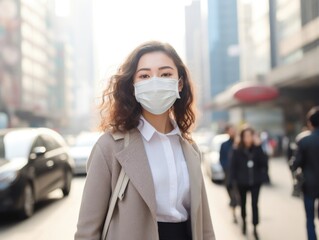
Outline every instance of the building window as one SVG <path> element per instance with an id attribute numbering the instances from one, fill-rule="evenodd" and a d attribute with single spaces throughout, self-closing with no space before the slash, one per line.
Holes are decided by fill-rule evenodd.
<path id="1" fill-rule="evenodd" d="M 319 17 L 319 0 L 310 0 L 304 1 L 306 0 L 300 0 L 301 8 L 302 24 L 303 26 L 307 24 L 309 22 Z"/>

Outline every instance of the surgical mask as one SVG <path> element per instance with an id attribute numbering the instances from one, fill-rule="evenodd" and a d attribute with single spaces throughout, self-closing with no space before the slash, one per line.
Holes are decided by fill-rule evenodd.
<path id="1" fill-rule="evenodd" d="M 141 81 L 134 84 L 135 93 L 135 97 L 137 101 L 141 104 L 144 109 L 155 115 L 159 115 L 165 112 L 172 107 L 175 102 L 177 98 L 180 98 L 178 87 L 179 80 L 167 78 L 153 77 L 152 79 L 146 80 Z"/>

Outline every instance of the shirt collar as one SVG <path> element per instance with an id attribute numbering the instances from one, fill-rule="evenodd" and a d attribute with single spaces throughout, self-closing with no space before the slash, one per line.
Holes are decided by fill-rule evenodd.
<path id="1" fill-rule="evenodd" d="M 176 122 L 172 119 L 170 119 L 172 124 L 174 128 L 172 131 L 166 134 L 161 133 L 156 130 L 142 115 L 140 118 L 140 122 L 138 126 L 138 130 L 139 130 L 146 141 L 150 141 L 150 140 L 153 136 L 155 133 L 160 135 L 164 135 L 168 136 L 177 135 L 181 137 L 181 133 L 179 128 L 178 127 Z"/>

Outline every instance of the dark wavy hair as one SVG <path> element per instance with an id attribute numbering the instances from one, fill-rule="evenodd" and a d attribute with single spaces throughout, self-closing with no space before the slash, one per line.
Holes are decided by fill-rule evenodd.
<path id="1" fill-rule="evenodd" d="M 192 141 L 190 134 L 191 129 L 195 122 L 194 99 L 193 90 L 189 73 L 186 67 L 177 53 L 171 45 L 156 41 L 151 41 L 142 44 L 139 46 L 131 53 L 120 67 L 115 75 L 111 76 L 109 83 L 105 90 L 103 91 L 102 102 L 100 106 L 100 112 L 101 116 L 100 129 L 104 131 L 108 130 L 115 131 L 125 132 L 137 127 L 139 122 L 142 111 L 142 107 L 136 100 L 134 94 L 134 87 L 133 83 L 139 60 L 145 54 L 159 51 L 164 53 L 174 61 L 178 71 L 178 76 L 183 83 L 183 87 L 180 93 L 180 99 L 177 99 L 170 111 L 171 115 L 175 120 L 181 131 L 183 137 L 190 141 Z"/>

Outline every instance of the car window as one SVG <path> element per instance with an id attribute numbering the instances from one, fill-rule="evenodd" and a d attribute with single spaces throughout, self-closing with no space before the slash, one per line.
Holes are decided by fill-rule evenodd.
<path id="1" fill-rule="evenodd" d="M 61 145 L 52 137 L 48 135 L 42 135 L 41 137 L 43 141 L 44 147 L 46 147 L 47 151 L 50 151 L 61 147 Z"/>
<path id="2" fill-rule="evenodd" d="M 17 131 L 11 131 L 8 133 L 4 135 L 3 140 L 5 148 L 5 159 L 10 160 L 18 158 L 27 158 L 30 153 L 35 137 L 36 138 L 35 134 L 33 134 L 33 132 L 24 131 L 21 130 Z"/>
<path id="3" fill-rule="evenodd" d="M 41 137 L 37 137 L 37 138 L 34 142 L 32 146 L 31 153 L 33 153 L 34 148 L 39 147 L 43 147 L 44 145 L 44 143 Z"/>
<path id="4" fill-rule="evenodd" d="M 5 150 L 4 141 L 4 137 L 2 136 L 0 136 L 0 158 L 5 158 Z"/>

